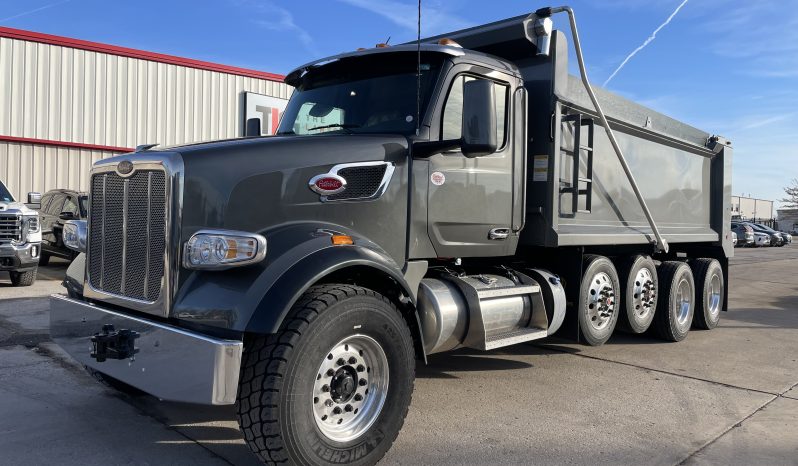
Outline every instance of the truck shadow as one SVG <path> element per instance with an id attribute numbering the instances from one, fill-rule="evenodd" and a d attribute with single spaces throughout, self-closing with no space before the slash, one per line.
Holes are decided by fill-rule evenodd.
<path id="1" fill-rule="evenodd" d="M 505 371 L 529 368 L 534 366 L 526 362 L 510 359 L 502 358 L 502 352 L 497 351 L 485 352 L 469 349 L 462 349 L 451 352 L 435 354 L 428 357 L 428 362 L 425 366 L 421 361 L 417 362 L 416 371 L 416 377 L 423 379 L 457 379 L 457 372 Z"/>

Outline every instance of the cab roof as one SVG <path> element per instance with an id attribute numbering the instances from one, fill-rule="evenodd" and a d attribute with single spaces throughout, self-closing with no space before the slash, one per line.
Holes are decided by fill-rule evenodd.
<path id="1" fill-rule="evenodd" d="M 419 46 L 414 43 L 393 46 L 379 47 L 343 53 L 313 61 L 296 68 L 286 75 L 285 82 L 290 85 L 295 86 L 299 83 L 301 77 L 307 72 L 344 59 L 380 54 L 399 53 L 415 53 L 419 51 L 426 53 L 440 53 L 454 58 L 463 57 L 473 62 L 520 75 L 518 68 L 513 64 L 492 55 L 455 46 L 423 43 Z"/>

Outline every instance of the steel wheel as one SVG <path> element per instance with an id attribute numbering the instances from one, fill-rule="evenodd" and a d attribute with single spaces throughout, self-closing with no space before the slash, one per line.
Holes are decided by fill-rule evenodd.
<path id="1" fill-rule="evenodd" d="M 641 268 L 636 274 L 634 283 L 632 303 L 634 307 L 634 314 L 637 319 L 642 320 L 646 320 L 654 311 L 656 293 L 655 288 L 654 275 L 650 269 L 646 268 Z"/>
<path id="2" fill-rule="evenodd" d="M 367 335 L 354 335 L 344 339 L 335 345 L 320 364 L 311 400 L 316 424 L 320 430 L 328 439 L 339 442 L 346 442 L 356 439 L 369 429 L 378 418 L 386 399 L 389 381 L 388 362 L 385 352 L 377 341 Z"/>
<path id="3" fill-rule="evenodd" d="M 696 298 L 694 277 L 690 266 L 684 262 L 676 261 L 664 261 L 657 267 L 658 281 L 661 292 L 657 302 L 657 310 L 654 316 L 653 328 L 663 339 L 671 341 L 680 341 L 687 337 L 693 320 Z M 697 297 L 702 298 L 705 294 L 699 293 Z"/>
<path id="4" fill-rule="evenodd" d="M 722 281 L 719 275 L 712 275 L 707 291 L 707 295 L 708 311 L 710 315 L 714 317 L 718 315 L 720 311 L 723 292 L 723 286 Z"/>
<path id="5" fill-rule="evenodd" d="M 588 313 L 589 321 L 592 327 L 597 330 L 603 330 L 609 325 L 616 310 L 615 290 L 611 279 L 607 273 L 599 272 L 591 277 L 588 300 Z"/>
<path id="6" fill-rule="evenodd" d="M 677 321 L 680 326 L 685 325 L 691 316 L 691 303 L 693 295 L 692 284 L 687 279 L 682 278 L 677 285 L 676 296 L 676 305 L 678 306 L 677 317 Z"/>
<path id="7" fill-rule="evenodd" d="M 606 257 L 594 255 L 584 255 L 584 269 L 580 285 L 578 310 L 577 317 L 581 336 L 587 344 L 594 346 L 602 345 L 610 338 L 618 322 L 620 304 L 616 295 L 621 288 L 616 270 L 612 262 Z"/>

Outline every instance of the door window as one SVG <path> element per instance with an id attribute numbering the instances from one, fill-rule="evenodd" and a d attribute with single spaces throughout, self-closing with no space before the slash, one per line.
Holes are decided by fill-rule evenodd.
<path id="1" fill-rule="evenodd" d="M 463 82 L 479 79 L 473 76 L 459 75 L 453 82 L 443 111 L 442 134 L 442 140 L 460 139 L 462 135 L 463 90 Z M 509 92 L 509 86 L 498 82 L 494 82 L 495 102 L 497 129 L 497 141 L 500 149 L 504 146 L 505 138 L 505 130 L 507 118 L 507 100 Z"/>

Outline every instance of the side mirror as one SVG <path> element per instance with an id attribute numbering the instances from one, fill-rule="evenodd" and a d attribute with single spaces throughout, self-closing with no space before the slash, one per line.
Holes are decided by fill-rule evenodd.
<path id="1" fill-rule="evenodd" d="M 75 219 L 75 216 L 73 212 L 68 211 L 64 211 L 59 214 L 59 218 L 62 220 L 71 220 Z"/>
<path id="2" fill-rule="evenodd" d="M 86 252 L 87 224 L 86 220 L 68 220 L 64 225 L 62 235 L 62 239 L 65 246 L 78 252 Z"/>
<path id="3" fill-rule="evenodd" d="M 464 82 L 463 97 L 462 134 L 461 150 L 464 156 L 471 158 L 493 154 L 497 149 L 497 127 L 495 105 L 494 83 L 483 78 Z"/>
<path id="4" fill-rule="evenodd" d="M 250 118 L 246 120 L 245 137 L 255 137 L 262 136 L 261 127 L 261 122 L 260 118 Z"/>
<path id="5" fill-rule="evenodd" d="M 29 206 L 36 206 L 31 208 L 36 208 L 36 209 L 40 208 L 42 195 L 38 192 L 29 192 L 27 195 L 27 204 L 29 204 Z"/>

